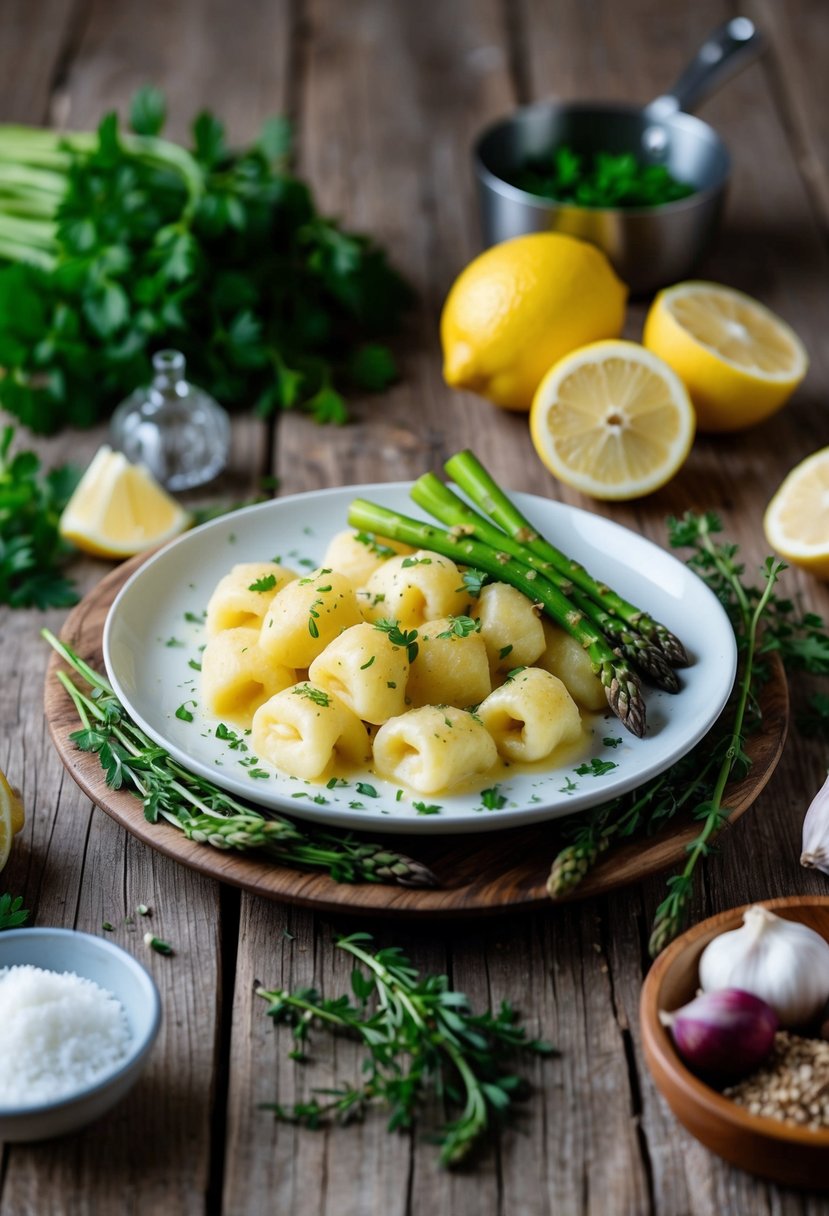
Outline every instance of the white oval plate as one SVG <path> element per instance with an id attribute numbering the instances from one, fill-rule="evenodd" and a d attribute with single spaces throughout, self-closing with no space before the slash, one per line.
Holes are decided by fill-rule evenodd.
<path id="1" fill-rule="evenodd" d="M 286 776 L 263 761 L 253 762 L 242 731 L 235 731 L 241 742 L 216 738 L 218 720 L 201 711 L 197 662 L 205 641 L 202 617 L 212 589 L 234 563 L 275 559 L 300 570 L 318 565 L 331 535 L 347 527 L 348 507 L 355 497 L 366 498 L 413 517 L 424 517 L 408 496 L 410 483 L 384 483 L 311 492 L 252 506 L 201 526 L 166 547 L 135 572 L 111 606 L 104 632 L 104 657 L 110 681 L 134 720 L 185 767 L 261 807 L 290 813 L 294 817 L 347 828 L 397 833 L 430 834 L 503 829 L 560 817 L 590 807 L 638 786 L 688 752 L 714 722 L 728 698 L 736 672 L 736 643 L 729 620 L 712 591 L 680 561 L 651 542 L 599 516 L 538 497 L 515 493 L 515 502 L 542 533 L 628 599 L 650 612 L 683 639 L 693 663 L 681 672 L 682 691 L 674 696 L 646 686 L 648 727 L 645 739 L 632 737 L 610 713 L 595 719 L 584 755 L 559 766 L 522 772 L 511 769 L 469 793 L 428 797 L 406 792 L 370 772 L 333 789 Z M 421 814 L 412 803 L 441 806 L 438 813 Z M 576 771 L 596 758 L 601 775 Z M 193 716 L 192 722 L 175 717 L 182 704 Z"/>

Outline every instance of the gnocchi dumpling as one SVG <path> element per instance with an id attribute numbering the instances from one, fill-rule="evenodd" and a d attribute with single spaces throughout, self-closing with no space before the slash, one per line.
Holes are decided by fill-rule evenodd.
<path id="1" fill-rule="evenodd" d="M 346 575 L 355 587 L 362 587 L 374 572 L 390 558 L 400 554 L 407 554 L 412 552 L 410 547 L 389 539 L 346 530 L 336 534 L 329 543 L 324 555 L 321 565 Z"/>
<path id="2" fill-rule="evenodd" d="M 261 626 L 260 647 L 271 662 L 307 669 L 314 660 L 339 633 L 362 620 L 357 603 L 355 589 L 345 575 L 336 572 L 327 567 L 320 567 L 308 575 L 287 583 L 273 598 Z"/>
<path id="3" fill-rule="evenodd" d="M 402 783 L 421 793 L 432 794 L 448 790 L 487 772 L 497 761 L 496 745 L 487 730 L 468 712 L 449 706 L 430 706 L 414 709 L 389 720 L 380 727 L 374 739 L 374 761 L 377 772 L 393 781 Z"/>
<path id="4" fill-rule="evenodd" d="M 545 645 L 544 631 L 540 615 L 530 600 L 513 586 L 505 583 L 484 584 L 473 613 L 480 622 L 480 629 L 492 672 L 505 672 L 520 666 L 528 666 L 534 663 L 544 651 Z"/>
<path id="5" fill-rule="evenodd" d="M 209 638 L 223 630 L 240 627 L 259 627 L 274 597 L 281 588 L 297 577 L 295 572 L 274 562 L 238 563 L 220 580 L 208 601 L 206 619 L 206 631 Z"/>
<path id="6" fill-rule="evenodd" d="M 581 722 L 578 708 L 563 682 L 552 674 L 539 668 L 528 667 L 517 673 L 496 689 L 480 704 L 476 712 L 492 738 L 501 757 L 512 762 L 530 762 L 543 759 L 562 743 L 575 742 L 581 734 Z"/>
<path id="7" fill-rule="evenodd" d="M 418 628 L 427 621 L 463 613 L 469 596 L 457 566 L 448 558 L 436 553 L 419 550 L 412 554 L 388 559 L 371 575 L 361 593 L 360 602 L 363 613 L 368 620 L 393 619 L 406 628 Z"/>
<path id="8" fill-rule="evenodd" d="M 304 681 L 280 692 L 258 708 L 253 716 L 251 742 L 257 755 L 289 775 L 312 781 L 322 779 L 345 768 L 366 766 L 371 759 L 371 746 L 367 730 L 356 714 L 331 692 Z"/>
<path id="9" fill-rule="evenodd" d="M 254 712 L 263 702 L 296 681 L 296 672 L 290 667 L 269 663 L 258 647 L 259 629 L 238 627 L 224 630 L 209 640 L 202 654 L 202 695 L 208 712 L 246 727 L 250 726 Z"/>
<path id="10" fill-rule="evenodd" d="M 546 645 L 536 664 L 560 678 L 576 702 L 587 711 L 599 712 L 608 708 L 604 688 L 594 672 L 591 659 L 579 642 L 564 630 L 545 618 L 543 625 Z"/>
<path id="11" fill-rule="evenodd" d="M 392 642 L 388 633 L 366 622 L 350 627 L 333 640 L 310 665 L 309 678 L 313 683 L 333 692 L 364 721 L 377 725 L 405 710 L 406 687 L 409 674 L 409 663 L 406 649 Z"/>
<path id="12" fill-rule="evenodd" d="M 417 655 L 411 665 L 406 693 L 409 703 L 415 707 L 427 705 L 450 705 L 462 708 L 476 704 L 489 694 L 492 686 L 486 647 L 480 632 L 469 617 L 446 618 L 430 621 L 419 631 Z"/>

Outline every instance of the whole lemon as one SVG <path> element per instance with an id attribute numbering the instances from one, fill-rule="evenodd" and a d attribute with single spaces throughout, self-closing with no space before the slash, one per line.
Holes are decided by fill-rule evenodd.
<path id="1" fill-rule="evenodd" d="M 623 327 L 627 290 L 600 249 L 586 242 L 556 232 L 520 236 L 491 247 L 468 264 L 455 281 L 447 297 L 441 317 L 441 337 L 444 359 L 443 377 L 451 387 L 469 389 L 510 410 L 528 411 L 539 383 L 552 364 L 576 348 L 598 340 L 618 337 Z"/>

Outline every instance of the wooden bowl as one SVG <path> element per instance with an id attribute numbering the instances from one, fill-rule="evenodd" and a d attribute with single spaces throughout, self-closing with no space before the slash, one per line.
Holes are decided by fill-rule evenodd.
<path id="1" fill-rule="evenodd" d="M 829 1130 L 814 1131 L 769 1118 L 752 1115 L 695 1076 L 680 1059 L 668 1031 L 659 1021 L 659 1010 L 672 1011 L 690 1001 L 698 989 L 698 960 L 703 949 L 715 936 L 740 925 L 748 905 L 723 912 L 696 925 L 668 946 L 655 962 L 644 983 L 640 1004 L 644 1055 L 659 1090 L 677 1118 L 696 1139 L 733 1165 L 783 1184 L 816 1188 L 829 1188 Z M 781 917 L 808 925 L 829 941 L 829 896 L 778 897 L 761 903 Z"/>

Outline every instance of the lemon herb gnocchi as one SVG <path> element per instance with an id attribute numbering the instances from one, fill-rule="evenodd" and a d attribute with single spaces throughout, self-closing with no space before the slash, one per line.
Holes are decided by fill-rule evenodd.
<path id="1" fill-rule="evenodd" d="M 562 746 L 577 744 L 584 733 L 578 702 L 588 711 L 596 707 L 585 691 L 597 683 L 587 654 L 563 645 L 540 618 L 539 607 L 514 587 L 493 580 L 483 584 L 478 572 L 461 568 L 447 556 L 356 532 L 340 532 L 329 542 L 320 565 L 302 576 L 276 562 L 236 564 L 217 584 L 206 607 L 206 641 L 201 664 L 202 697 L 207 712 L 244 730 L 257 757 L 289 777 L 326 785 L 367 770 L 417 795 L 452 794 L 504 766 L 549 761 Z"/>

